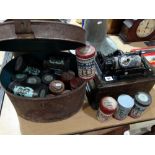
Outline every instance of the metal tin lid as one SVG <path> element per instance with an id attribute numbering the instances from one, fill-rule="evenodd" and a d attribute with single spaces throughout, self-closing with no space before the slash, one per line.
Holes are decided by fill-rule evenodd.
<path id="1" fill-rule="evenodd" d="M 16 74 L 15 76 L 15 80 L 21 82 L 26 80 L 27 79 L 27 75 L 25 74 Z"/>
<path id="2" fill-rule="evenodd" d="M 151 95 L 145 92 L 137 92 L 135 95 L 135 101 L 139 104 L 145 107 L 150 105 L 152 103 L 152 99 Z"/>
<path id="3" fill-rule="evenodd" d="M 117 101 L 113 98 L 108 96 L 103 98 L 102 98 L 100 103 L 99 106 L 101 111 L 106 114 L 110 114 L 114 113 L 115 109 L 116 111 L 117 105 Z"/>
<path id="4" fill-rule="evenodd" d="M 18 71 L 16 72 L 20 71 L 25 70 L 23 69 L 27 66 L 25 64 L 22 56 L 19 56 L 16 60 L 15 67 L 15 71 Z"/>
<path id="5" fill-rule="evenodd" d="M 76 56 L 82 59 L 88 59 L 94 57 L 96 53 L 96 51 L 95 47 L 88 45 L 86 46 L 84 46 L 76 49 Z"/>
<path id="6" fill-rule="evenodd" d="M 16 81 L 11 81 L 13 82 L 10 82 L 8 86 L 8 90 L 12 91 L 16 84 L 17 85 L 20 83 Z"/>
<path id="7" fill-rule="evenodd" d="M 76 49 L 77 48 L 85 45 L 86 38 L 85 34 L 85 30 L 80 27 L 73 25 L 59 22 L 43 20 L 31 20 L 21 19 L 19 20 L 7 21 L 3 23 L 0 23 L 0 51 L 5 51 L 26 52 L 47 52 L 59 51 L 72 49 Z"/>
<path id="8" fill-rule="evenodd" d="M 123 94 L 119 96 L 117 100 L 119 105 L 120 105 L 125 108 L 132 108 L 134 105 L 134 100 L 131 96 L 124 94 Z"/>
<path id="9" fill-rule="evenodd" d="M 75 89 L 79 87 L 81 84 L 82 86 L 83 80 L 77 77 L 76 77 L 74 78 L 71 80 L 70 79 L 70 83 L 71 89 Z"/>
<path id="10" fill-rule="evenodd" d="M 43 83 L 48 84 L 52 81 L 54 80 L 54 76 L 52 74 L 48 73 L 46 75 L 45 73 L 42 77 L 42 79 Z"/>
<path id="11" fill-rule="evenodd" d="M 39 93 L 39 97 L 41 97 L 41 98 L 46 96 L 47 92 L 48 91 L 44 88 L 42 88 Z"/>
<path id="12" fill-rule="evenodd" d="M 58 69 L 53 69 L 54 71 L 54 75 L 58 76 L 59 77 L 62 75 L 63 71 L 64 70 Z"/>
<path id="13" fill-rule="evenodd" d="M 71 79 L 75 78 L 75 73 L 74 72 L 70 70 L 71 71 L 65 72 L 63 72 L 61 76 L 62 81 L 67 82 L 68 80 L 68 83 Z"/>
<path id="14" fill-rule="evenodd" d="M 49 86 L 50 91 L 55 94 L 61 94 L 64 90 L 65 88 L 64 83 L 58 80 L 55 80 L 51 82 Z"/>
<path id="15" fill-rule="evenodd" d="M 41 79 L 39 77 L 35 76 L 31 76 L 29 77 L 28 77 L 26 82 L 29 84 L 40 84 L 41 83 Z"/>

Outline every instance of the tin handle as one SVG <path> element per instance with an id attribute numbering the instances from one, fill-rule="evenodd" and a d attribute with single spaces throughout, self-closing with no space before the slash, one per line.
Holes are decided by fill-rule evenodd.
<path id="1" fill-rule="evenodd" d="M 16 19 L 18 20 L 14 20 L 15 26 L 15 32 L 19 39 L 20 38 L 25 39 L 29 39 L 34 38 L 34 34 L 31 27 L 31 21 L 28 19 Z"/>

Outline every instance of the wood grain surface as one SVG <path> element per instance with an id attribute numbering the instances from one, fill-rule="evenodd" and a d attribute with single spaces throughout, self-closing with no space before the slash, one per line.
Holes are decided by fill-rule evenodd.
<path id="1" fill-rule="evenodd" d="M 103 123 L 99 122 L 96 118 L 96 111 L 95 111 L 86 103 L 84 104 L 82 108 L 78 113 L 71 117 L 65 120 L 51 123 L 37 123 L 29 121 L 17 116 L 17 115 L 14 108 L 10 102 L 8 98 L 7 99 L 5 103 L 2 111 L 2 115 L 0 119 L 0 134 L 74 134 L 101 129 L 106 129 L 108 128 L 121 126 L 126 124 L 130 124 L 138 122 L 141 122 L 149 120 L 155 119 L 155 90 L 153 89 L 152 88 L 151 94 L 153 98 L 153 102 L 152 104 L 144 113 L 140 118 L 136 119 L 129 117 L 122 121 L 117 120 L 113 118 L 109 119 L 108 121 Z"/>

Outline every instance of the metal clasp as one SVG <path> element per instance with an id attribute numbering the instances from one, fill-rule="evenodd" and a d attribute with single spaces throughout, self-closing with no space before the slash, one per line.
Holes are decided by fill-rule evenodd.
<path id="1" fill-rule="evenodd" d="M 31 21 L 28 19 L 17 19 L 19 20 L 14 20 L 15 26 L 15 32 L 18 37 L 18 38 L 22 38 L 25 39 L 26 37 L 26 39 L 30 38 L 34 38 L 34 34 L 31 27 Z"/>

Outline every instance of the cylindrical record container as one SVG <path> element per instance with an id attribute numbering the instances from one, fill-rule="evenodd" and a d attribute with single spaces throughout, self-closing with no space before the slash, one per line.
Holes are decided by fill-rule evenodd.
<path id="1" fill-rule="evenodd" d="M 135 94 L 134 101 L 135 99 L 135 104 L 130 113 L 130 116 L 134 118 L 136 118 L 140 117 L 145 110 L 152 102 L 152 100 L 151 95 L 145 92 L 138 92 Z"/>
<path id="2" fill-rule="evenodd" d="M 119 96 L 117 100 L 118 104 L 117 110 L 116 111 L 114 115 L 115 118 L 119 120 L 121 120 L 125 119 L 128 115 L 130 111 L 134 105 L 134 100 L 131 96 L 124 94 L 123 94 Z"/>
<path id="3" fill-rule="evenodd" d="M 75 78 L 75 73 L 72 71 L 70 70 L 66 72 L 63 72 L 61 76 L 61 80 L 64 82 L 65 86 L 66 89 L 70 89 L 70 81 Z"/>
<path id="4" fill-rule="evenodd" d="M 41 98 L 46 96 L 47 92 L 47 87 L 44 87 L 46 86 L 40 84 L 38 85 L 32 85 L 18 82 L 14 81 L 10 83 L 8 87 L 8 90 L 12 92 L 16 95 L 24 97 L 41 97 Z"/>
<path id="5" fill-rule="evenodd" d="M 95 63 L 96 49 L 92 46 L 89 45 L 76 49 L 76 56 L 78 69 L 78 73 L 79 77 L 85 80 L 89 80 L 93 78 L 94 78 L 95 74 Z"/>
<path id="6" fill-rule="evenodd" d="M 71 80 L 70 81 L 70 86 L 72 90 L 77 88 L 82 85 L 83 81 L 83 80 L 78 77 L 76 77 Z"/>
<path id="7" fill-rule="evenodd" d="M 16 60 L 15 67 L 14 68 L 16 72 L 22 72 L 27 74 L 36 76 L 40 74 L 40 72 L 41 72 L 39 68 L 35 66 L 31 66 L 27 65 L 23 57 L 21 56 L 19 56 Z"/>
<path id="8" fill-rule="evenodd" d="M 75 78 L 75 73 L 74 72 L 70 70 L 71 71 L 64 72 L 62 73 L 61 78 L 63 82 L 68 82 L 74 78 Z"/>
<path id="9" fill-rule="evenodd" d="M 14 67 L 15 71 L 19 72 L 23 71 L 26 67 L 26 62 L 25 64 L 24 60 L 22 56 L 19 56 L 17 59 L 15 65 L 15 69 Z"/>
<path id="10" fill-rule="evenodd" d="M 42 82 L 45 84 L 50 84 L 50 81 L 51 83 L 54 79 L 54 78 L 53 74 L 47 73 L 43 75 L 42 78 Z"/>
<path id="11" fill-rule="evenodd" d="M 26 83 L 31 84 L 35 84 L 33 85 L 40 84 L 41 83 L 41 79 L 37 76 L 31 76 L 27 78 Z"/>
<path id="12" fill-rule="evenodd" d="M 115 111 L 117 107 L 117 102 L 114 98 L 110 97 L 106 97 L 102 98 L 99 104 L 99 108 L 97 112 L 97 119 L 102 122 L 106 120 L 108 120 L 108 118 L 112 116 Z"/>
<path id="13" fill-rule="evenodd" d="M 13 80 L 20 82 L 22 82 L 26 80 L 27 79 L 27 75 L 25 74 L 16 74 L 13 76 Z"/>
<path id="14" fill-rule="evenodd" d="M 62 94 L 62 92 L 63 92 L 65 88 L 64 83 L 58 80 L 56 80 L 52 81 L 49 85 L 49 88 L 52 93 L 56 95 Z"/>
<path id="15" fill-rule="evenodd" d="M 41 72 L 40 69 L 36 68 L 37 67 L 27 66 L 23 72 L 28 74 L 31 75 L 38 76 L 40 73 Z"/>

